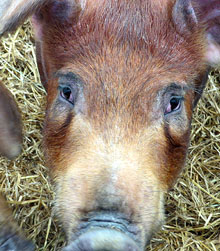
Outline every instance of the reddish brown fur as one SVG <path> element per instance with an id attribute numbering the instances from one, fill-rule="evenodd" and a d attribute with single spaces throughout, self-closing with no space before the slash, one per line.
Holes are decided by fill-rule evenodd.
<path id="1" fill-rule="evenodd" d="M 44 53 L 50 60 L 49 78 L 59 69 L 69 70 L 81 76 L 86 84 L 88 117 L 91 123 L 99 130 L 109 132 L 113 126 L 112 122 L 118 115 L 123 122 L 119 125 L 124 128 L 120 131 L 126 139 L 128 134 L 135 138 L 135 133 L 145 127 L 151 120 L 148 112 L 152 111 L 151 102 L 157 91 L 165 85 L 172 82 L 187 83 L 193 83 L 197 73 L 205 69 L 205 65 L 197 63 L 203 61 L 203 43 L 201 43 L 203 34 L 197 32 L 192 36 L 183 39 L 175 30 L 170 20 L 171 1 L 167 1 L 167 6 L 159 1 L 154 3 L 162 9 L 148 7 L 152 2 L 140 1 L 104 1 L 101 6 L 92 7 L 88 6 L 85 11 L 80 17 L 78 25 L 74 25 L 70 22 L 61 24 L 51 19 L 51 24 L 44 28 Z M 54 80 L 49 89 L 48 103 L 49 107 L 56 96 L 56 84 Z M 125 17 L 132 17 L 139 12 L 143 14 L 139 18 L 140 28 L 133 19 L 127 21 L 124 28 L 121 24 Z M 191 105 L 189 103 L 188 114 L 191 118 Z M 131 13 L 135 10 L 130 4 L 136 4 L 135 13 Z M 120 14 L 110 12 L 120 9 Z M 136 109 L 130 114 L 126 111 Z M 154 23 L 153 29 L 149 26 Z M 56 53 L 54 56 L 54 48 L 56 48 Z M 87 5 L 94 3 L 90 1 Z M 147 96 L 152 97 L 147 100 Z M 62 121 L 66 120 L 62 116 Z M 172 180 L 169 176 L 167 180 Z M 151 36 L 147 37 L 148 32 Z"/>
<path id="2" fill-rule="evenodd" d="M 174 26 L 170 21 L 173 1 L 88 1 L 86 8 L 79 16 L 77 24 L 70 22 L 58 22 L 51 17 L 47 19 L 47 25 L 43 25 L 43 53 L 47 58 L 48 79 L 53 78 L 53 74 L 59 70 L 63 72 L 73 72 L 81 77 L 85 84 L 84 91 L 86 103 L 85 115 L 72 116 L 64 111 L 56 111 L 55 103 L 57 92 L 57 79 L 49 80 L 47 84 L 48 92 L 48 101 L 47 116 L 44 135 L 47 160 L 56 183 L 57 191 L 57 210 L 69 238 L 79 223 L 77 219 L 85 217 L 87 213 L 105 208 L 114 208 L 130 217 L 131 221 L 136 223 L 141 230 L 141 242 L 144 243 L 159 225 L 162 218 L 162 203 L 163 192 L 173 185 L 184 163 L 188 144 L 194 95 L 194 83 L 198 75 L 206 69 L 204 58 L 203 27 L 189 36 L 183 37 L 177 33 Z M 154 101 L 158 92 L 172 82 L 190 86 L 185 99 L 185 114 L 180 123 L 173 121 L 173 125 L 169 126 L 162 118 L 158 105 Z M 117 183 L 110 179 L 111 175 L 117 175 Z M 107 192 L 117 188 L 113 194 Z M 118 171 L 113 167 L 118 164 Z"/>

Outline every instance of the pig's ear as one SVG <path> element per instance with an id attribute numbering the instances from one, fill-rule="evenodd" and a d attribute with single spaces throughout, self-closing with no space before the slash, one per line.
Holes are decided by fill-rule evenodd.
<path id="1" fill-rule="evenodd" d="M 2 35 L 5 33 L 14 29 L 23 21 L 37 9 L 39 9 L 48 0 L 0 0 L 0 35 Z"/>
<path id="2" fill-rule="evenodd" d="M 69 24 L 73 24 L 77 23 L 78 18 L 81 12 L 85 8 L 87 0 L 49 0 L 46 4 L 37 10 L 32 16 L 32 24 L 35 36 L 35 40 L 37 60 L 38 67 L 41 79 L 41 81 L 44 85 L 47 90 L 48 73 L 49 66 L 47 64 L 48 60 L 45 57 L 46 53 L 44 53 L 44 35 L 48 33 L 48 29 L 52 28 L 52 31 L 57 29 L 60 30 L 64 26 Z"/>
<path id="3" fill-rule="evenodd" d="M 32 22 L 34 29 L 35 37 L 37 41 L 41 40 L 42 31 L 44 28 L 44 26 L 59 24 L 61 25 L 67 22 L 74 23 L 76 22 L 82 9 L 84 8 L 87 0 L 47 0 L 47 1 L 42 8 L 38 8 L 38 9 L 34 14 L 32 17 Z"/>
<path id="4" fill-rule="evenodd" d="M 172 13 L 173 21 L 179 33 L 183 35 L 190 35 L 191 32 L 199 28 L 205 27 L 205 35 L 207 40 L 206 57 L 207 63 L 211 66 L 220 65 L 220 0 L 176 0 L 173 9 Z"/>

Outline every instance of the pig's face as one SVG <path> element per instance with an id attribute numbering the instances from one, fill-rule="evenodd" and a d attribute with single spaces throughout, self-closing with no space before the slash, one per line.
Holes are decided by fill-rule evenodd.
<path id="1" fill-rule="evenodd" d="M 145 25 L 146 30 L 143 34 L 148 41 L 143 39 L 126 41 L 124 34 L 117 34 L 114 38 L 109 34 L 104 34 L 106 30 L 117 29 L 109 24 L 104 32 L 99 25 L 88 25 L 88 21 L 81 17 L 80 26 L 60 26 L 57 32 L 53 35 L 49 28 L 45 31 L 46 37 L 43 47 L 48 59 L 47 65 L 49 80 L 47 84 L 48 94 L 48 104 L 44 135 L 46 156 L 56 188 L 56 210 L 67 234 L 69 241 L 73 241 L 91 229 L 114 229 L 122 231 L 135 240 L 138 246 L 143 248 L 163 221 L 163 204 L 164 194 L 174 183 L 184 163 L 189 139 L 192 111 L 197 95 L 195 91 L 197 84 L 205 74 L 206 67 L 196 62 L 204 60 L 199 36 L 194 35 L 194 42 L 189 38 L 184 40 L 175 30 L 166 23 L 168 17 L 164 14 L 161 18 L 165 24 L 161 27 L 154 27 L 154 38 L 148 38 L 149 26 Z M 102 235 L 93 243 L 93 238 L 97 233 L 85 237 L 87 244 L 98 248 L 103 238 L 118 239 L 106 233 L 107 237 Z M 62 33 L 68 34 L 68 41 L 60 40 Z M 126 246 L 115 250 L 127 250 L 128 242 L 121 244 Z M 124 27 L 125 35 L 134 27 Z M 112 241 L 108 241 L 109 250 L 113 250 Z M 80 247 L 85 240 L 81 240 Z"/>
<path id="2" fill-rule="evenodd" d="M 207 66 L 219 62 L 220 55 L 219 36 L 219 0 L 206 1 L 200 0 L 170 0 L 126 1 L 64 0 L 11 0 L 0 8 L 0 32 L 5 32 L 30 13 L 35 13 L 33 21 L 37 45 L 37 57 L 40 74 L 48 92 L 48 100 L 44 133 L 44 142 L 46 159 L 56 188 L 56 210 L 68 237 L 69 245 L 65 250 L 143 250 L 146 244 L 163 220 L 163 202 L 164 194 L 174 183 L 185 161 L 189 139 L 192 111 L 202 92 L 207 76 Z"/>

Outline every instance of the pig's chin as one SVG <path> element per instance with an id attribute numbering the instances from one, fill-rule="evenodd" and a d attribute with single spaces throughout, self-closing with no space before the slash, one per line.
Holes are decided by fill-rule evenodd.
<path id="1" fill-rule="evenodd" d="M 109 212 L 100 213 L 92 214 L 86 219 L 82 221 L 78 226 L 78 230 L 74 233 L 68 246 L 63 249 L 64 251 L 68 251 L 72 250 L 77 251 L 96 251 L 100 250 L 113 251 L 139 251 L 143 250 L 141 247 L 140 235 L 140 231 L 136 225 L 131 223 L 125 218 L 121 214 Z"/>

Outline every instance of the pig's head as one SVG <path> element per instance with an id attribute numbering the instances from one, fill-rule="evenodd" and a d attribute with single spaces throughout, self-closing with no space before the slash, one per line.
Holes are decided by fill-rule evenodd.
<path id="1" fill-rule="evenodd" d="M 163 200 L 165 192 L 173 186 L 185 162 L 189 140 L 192 113 L 206 83 L 208 68 L 212 65 L 217 64 L 220 58 L 219 40 L 220 36 L 220 5 L 218 0 L 165 0 L 134 1 L 96 0 L 55 0 L 47 1 L 15 0 L 7 1 L 3 0 L 6 11 L 2 14 L 0 29 L 4 32 L 8 30 L 30 13 L 34 13 L 33 22 L 36 38 L 38 65 L 42 80 L 48 92 L 46 117 L 44 131 L 44 141 L 46 160 L 56 187 L 56 212 L 62 223 L 70 245 L 64 250 L 142 250 L 163 221 Z"/>

